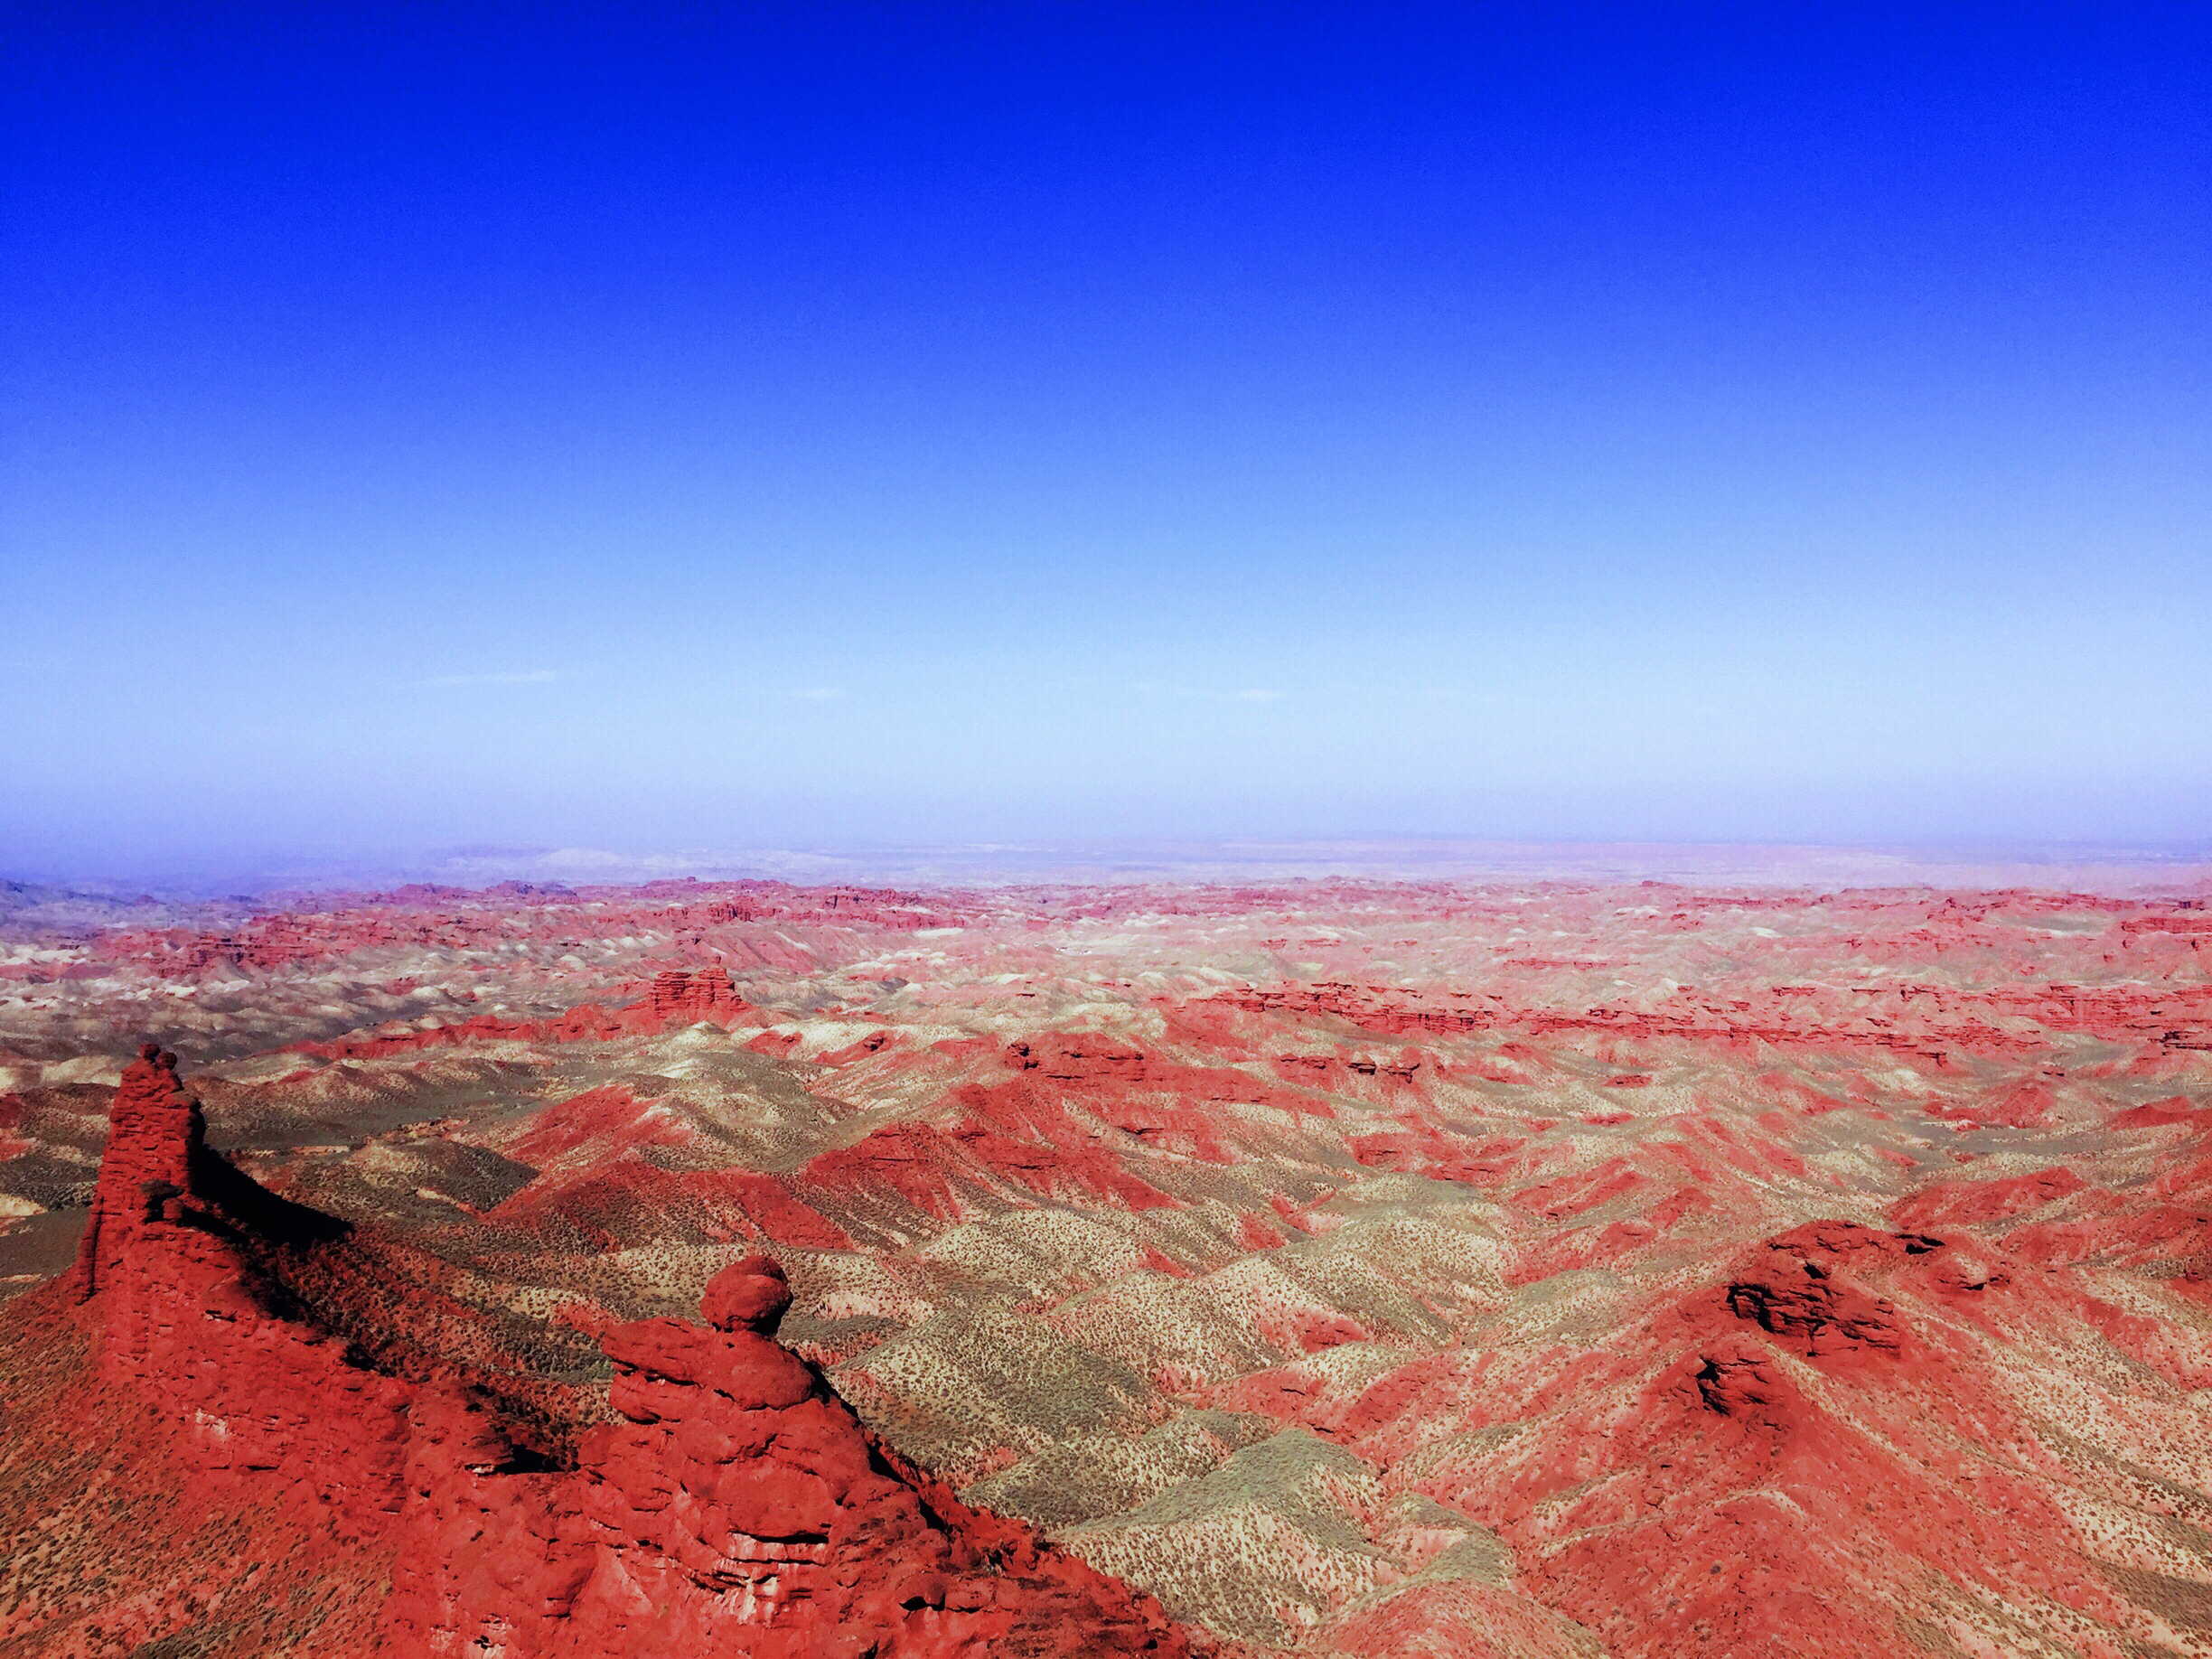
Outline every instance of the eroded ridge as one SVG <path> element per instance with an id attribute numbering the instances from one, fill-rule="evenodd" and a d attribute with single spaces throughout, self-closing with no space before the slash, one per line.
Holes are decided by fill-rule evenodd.
<path id="1" fill-rule="evenodd" d="M 1180 1659 L 1191 1649 L 1158 1605 L 1040 1541 L 1027 1526 L 976 1511 L 878 1448 L 818 1370 L 773 1339 L 791 1296 L 782 1267 L 756 1253 L 709 1280 L 702 1322 L 667 1317 L 615 1325 L 599 1337 L 614 1372 L 611 1420 L 583 1429 L 565 1460 L 530 1451 L 464 1372 L 434 1368 L 415 1378 L 381 1370 L 320 1319 L 286 1259 L 322 1254 L 326 1274 L 374 1275 L 374 1256 L 353 1248 L 345 1225 L 270 1195 L 206 1146 L 202 1106 L 179 1078 L 175 1056 L 148 1045 L 125 1073 L 113 1101 L 111 1135 L 77 1263 L 60 1281 L 11 1310 L 15 1321 L 72 1322 L 88 1340 L 88 1373 L 55 1402 L 91 1410 L 100 1393 L 130 1401 L 160 1455 L 136 1476 L 192 1483 L 183 1506 L 214 1504 L 267 1549 L 328 1539 L 354 1559 L 387 1563 L 389 1592 L 326 1573 L 323 1598 L 351 1592 L 362 1605 L 323 1614 L 315 1652 L 535 1656 L 725 1653 L 786 1659 L 906 1655 L 1142 1654 Z M 16 1606 L 0 1635 L 58 1651 L 127 1652 L 172 1621 L 171 1609 L 100 1607 L 98 1619 L 42 1619 Z M 206 1561 L 204 1602 L 248 1587 L 259 1563 Z"/>

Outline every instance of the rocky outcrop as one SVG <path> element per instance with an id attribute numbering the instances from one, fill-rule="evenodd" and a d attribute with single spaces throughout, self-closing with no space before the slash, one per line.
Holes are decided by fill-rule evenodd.
<path id="1" fill-rule="evenodd" d="M 98 1289 L 104 1269 L 116 1268 L 127 1275 L 149 1223 L 168 1220 L 176 1214 L 172 1204 L 192 1195 L 205 1157 L 205 1122 L 198 1103 L 178 1083 L 175 1057 L 148 1044 L 124 1073 L 111 1109 L 110 1129 L 87 1227 L 67 1284 L 75 1299 L 84 1300 Z"/>
<path id="2" fill-rule="evenodd" d="M 727 970 L 718 966 L 695 970 L 667 970 L 656 974 L 645 1004 L 653 1018 L 665 1024 L 680 1017 L 695 1021 L 746 1011 L 748 1005 L 738 996 Z"/>
<path id="3" fill-rule="evenodd" d="M 345 1342 L 287 1314 L 290 1295 L 256 1260 L 272 1251 L 326 1246 L 343 1234 L 341 1224 L 268 1194 L 206 1147 L 201 1107 L 178 1079 L 176 1057 L 148 1045 L 121 1077 L 90 1215 L 66 1290 L 96 1318 L 98 1364 L 108 1381 L 127 1383 L 173 1420 L 211 1478 L 265 1483 L 350 1532 L 379 1524 L 399 1509 L 401 1457 L 412 1387 L 354 1362 Z"/>
<path id="4" fill-rule="evenodd" d="M 771 1655 L 1183 1653 L 1185 1645 L 1155 1604 L 1037 1542 L 1026 1530 L 978 1513 L 911 1478 L 879 1449 L 817 1371 L 772 1339 L 790 1294 L 774 1261 L 755 1256 L 726 1270 L 707 1288 L 705 1325 L 664 1317 L 613 1327 L 601 1339 L 616 1369 L 610 1401 L 623 1420 L 587 1433 L 574 1469 L 547 1475 L 517 1468 L 487 1421 L 442 1406 L 435 1447 L 413 1464 L 410 1518 L 430 1546 L 406 1553 L 392 1604 L 394 1636 L 413 1653 L 464 1654 L 497 1643 L 514 1656 L 724 1651 Z"/>
<path id="5" fill-rule="evenodd" d="M 483 1014 L 454 1023 L 380 1028 L 377 1035 L 292 1044 L 291 1051 L 332 1060 L 362 1060 L 484 1042 L 561 1043 L 600 1041 L 660 1034 L 674 1026 L 710 1021 L 728 1026 L 761 1017 L 737 992 L 726 969 L 715 967 L 698 970 L 667 970 L 656 975 L 644 999 L 610 1010 L 595 1002 L 583 1003 L 555 1018 L 514 1020 Z"/>
<path id="6" fill-rule="evenodd" d="M 586 1429 L 571 1459 L 557 1463 L 521 1448 L 486 1396 L 461 1372 L 409 1378 L 380 1371 L 318 1320 L 280 1267 L 286 1252 L 345 1251 L 343 1225 L 270 1195 L 207 1148 L 200 1107 L 178 1078 L 175 1058 L 148 1047 L 122 1078 L 89 1227 L 66 1292 L 92 1323 L 98 1366 L 165 1417 L 190 1460 L 213 1480 L 259 1486 L 303 1527 L 394 1547 L 393 1590 L 378 1617 L 374 1651 L 413 1654 L 600 1655 L 728 1653 L 782 1659 L 890 1659 L 890 1655 L 1187 1654 L 1186 1641 L 1155 1603 L 1041 1542 L 1026 1527 L 971 1509 L 877 1446 L 819 1371 L 773 1340 L 791 1296 L 780 1266 L 759 1255 L 728 1267 L 707 1287 L 703 1323 L 660 1317 L 604 1331 L 616 1420 Z"/>
<path id="7" fill-rule="evenodd" d="M 1887 1264 L 1944 1249 L 1943 1240 L 1922 1234 L 1884 1233 L 1846 1221 L 1823 1221 L 1794 1229 L 1768 1241 L 1766 1259 L 1726 1286 L 1725 1299 L 1730 1314 L 1776 1336 L 1810 1358 L 1879 1351 L 1901 1354 L 1908 1346 L 1909 1336 L 1895 1303 L 1851 1281 L 1852 1270 Z"/>

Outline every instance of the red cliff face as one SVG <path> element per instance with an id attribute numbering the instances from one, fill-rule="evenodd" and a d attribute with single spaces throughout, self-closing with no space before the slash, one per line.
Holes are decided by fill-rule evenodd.
<path id="1" fill-rule="evenodd" d="M 342 1226 L 269 1195 L 204 1146 L 202 1115 L 169 1056 L 148 1048 L 121 1081 L 91 1219 L 66 1292 L 90 1321 L 101 1379 L 130 1388 L 168 1422 L 184 1461 L 211 1479 L 265 1493 L 301 1532 L 389 1550 L 396 1566 L 367 1651 L 408 1654 L 609 1655 L 710 1652 L 813 1659 L 986 1654 L 1187 1654 L 1187 1644 L 1155 1603 L 1041 1542 L 1025 1527 L 970 1509 L 879 1448 L 818 1371 L 773 1339 L 791 1297 L 780 1266 L 758 1255 L 725 1270 L 707 1288 L 704 1325 L 668 1317 L 617 1326 L 601 1338 L 615 1373 L 610 1401 L 620 1420 L 586 1429 L 567 1467 L 522 1452 L 464 1374 L 410 1380 L 372 1370 L 265 1266 L 286 1250 L 347 1251 Z"/>
<path id="2" fill-rule="evenodd" d="M 655 1020 L 665 1022 L 682 1017 L 695 1021 L 745 1011 L 748 1006 L 737 994 L 726 969 L 718 966 L 695 970 L 669 970 L 658 973 L 650 989 L 646 1005 Z"/>
<path id="3" fill-rule="evenodd" d="M 89 1223 L 70 1281 L 78 1300 L 98 1290 L 105 1268 L 128 1277 L 134 1260 L 144 1251 L 149 1225 L 181 1220 L 179 1205 L 193 1197 L 196 1173 L 205 1166 L 204 1121 L 197 1101 L 181 1086 L 174 1057 L 148 1044 L 125 1073 L 111 1109 L 111 1125 Z"/>
<path id="4" fill-rule="evenodd" d="M 336 1234 L 329 1220 L 276 1200 L 205 1147 L 202 1109 L 178 1080 L 175 1057 L 147 1046 L 120 1081 L 89 1224 L 67 1287 L 96 1318 L 98 1363 L 107 1381 L 127 1384 L 172 1419 L 210 1477 L 279 1486 L 349 1532 L 377 1525 L 397 1511 L 409 1385 L 351 1363 L 343 1341 L 275 1311 L 288 1298 L 255 1264 L 256 1249 L 282 1242 L 267 1235 L 288 1228 L 305 1242 Z"/>

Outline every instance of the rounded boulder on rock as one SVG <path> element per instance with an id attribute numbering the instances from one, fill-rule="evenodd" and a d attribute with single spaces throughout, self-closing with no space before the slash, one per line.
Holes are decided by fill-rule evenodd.
<path id="1" fill-rule="evenodd" d="M 749 1330 L 764 1336 L 773 1334 L 793 1299 L 784 1270 L 777 1261 L 764 1254 L 754 1254 L 720 1270 L 710 1279 L 702 1295 L 701 1312 L 710 1325 L 725 1332 Z"/>

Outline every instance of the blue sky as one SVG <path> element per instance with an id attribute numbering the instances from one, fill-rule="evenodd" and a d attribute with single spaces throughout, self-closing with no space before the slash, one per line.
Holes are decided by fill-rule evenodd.
<path id="1" fill-rule="evenodd" d="M 123 872 L 180 858 L 503 842 L 650 849 L 1015 838 L 1372 834 L 1789 841 L 2212 842 L 2212 15 L 2200 8 L 933 8 L 791 6 L 496 11 L 14 8 L 0 28 L 0 865 Z"/>

